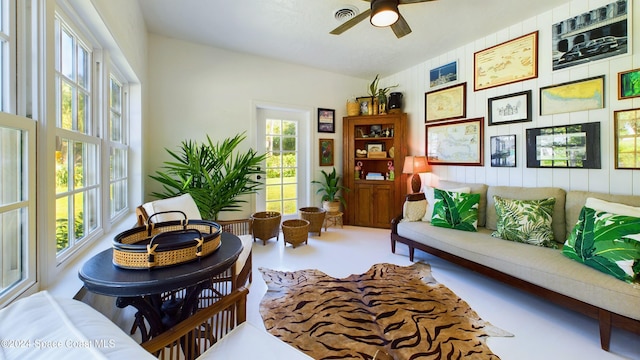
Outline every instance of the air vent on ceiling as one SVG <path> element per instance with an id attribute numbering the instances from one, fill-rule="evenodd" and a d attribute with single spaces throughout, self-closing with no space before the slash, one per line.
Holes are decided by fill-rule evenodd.
<path id="1" fill-rule="evenodd" d="M 350 5 L 343 5 L 335 11 L 334 14 L 335 19 L 339 21 L 340 22 L 344 22 L 354 17 L 359 14 L 359 11 L 357 7 Z"/>

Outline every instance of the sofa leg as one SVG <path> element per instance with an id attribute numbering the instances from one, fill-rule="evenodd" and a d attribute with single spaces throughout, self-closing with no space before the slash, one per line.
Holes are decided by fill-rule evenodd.
<path id="1" fill-rule="evenodd" d="M 600 338 L 601 344 L 601 348 L 606 351 L 609 351 L 611 334 L 611 313 L 608 311 L 599 308 L 599 315 L 598 313 L 599 321 Z"/>
<path id="2" fill-rule="evenodd" d="M 396 247 L 396 242 L 392 237 L 391 242 L 391 249 L 392 253 L 394 253 L 395 255 Z"/>
<path id="3" fill-rule="evenodd" d="M 410 246 L 409 247 L 409 257 L 411 262 L 415 261 L 414 260 L 414 249 L 415 251 L 414 247 Z"/>

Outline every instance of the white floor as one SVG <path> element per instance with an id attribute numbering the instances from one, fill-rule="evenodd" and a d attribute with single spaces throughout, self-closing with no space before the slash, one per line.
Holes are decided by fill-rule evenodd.
<path id="1" fill-rule="evenodd" d="M 438 282 L 445 285 L 468 303 L 485 320 L 515 335 L 514 337 L 495 337 L 487 339 L 489 347 L 503 360 L 548 359 L 640 359 L 640 337 L 618 329 L 613 330 L 610 353 L 600 349 L 598 325 L 596 321 L 523 292 L 420 251 L 416 250 L 416 260 L 428 262 L 432 268 L 432 274 Z M 334 277 L 345 277 L 351 274 L 363 273 L 376 263 L 386 262 L 401 265 L 409 265 L 408 250 L 405 245 L 399 244 L 394 255 L 390 249 L 389 230 L 346 226 L 342 228 L 330 228 L 319 236 L 310 236 L 308 245 L 301 245 L 294 249 L 290 244 L 283 248 L 282 233 L 278 242 L 273 239 L 263 246 L 261 240 L 253 244 L 253 280 L 248 298 L 248 321 L 260 328 L 264 328 L 258 308 L 261 300 L 267 289 L 258 268 L 263 267 L 285 271 L 316 268 Z"/>

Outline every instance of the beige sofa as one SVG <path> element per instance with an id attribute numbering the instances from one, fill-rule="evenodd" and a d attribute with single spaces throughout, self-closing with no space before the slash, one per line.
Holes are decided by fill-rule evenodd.
<path id="1" fill-rule="evenodd" d="M 640 196 L 627 196 L 578 191 L 566 191 L 560 188 L 532 188 L 501 186 L 488 186 L 484 184 L 471 184 L 447 181 L 440 181 L 436 187 L 443 189 L 469 187 L 472 193 L 480 194 L 478 213 L 478 233 L 436 227 L 425 221 L 403 222 L 401 215 L 394 219 L 391 232 L 391 248 L 394 253 L 398 242 L 408 245 L 410 258 L 413 262 L 415 248 L 427 252 L 568 307 L 598 320 L 600 325 L 601 348 L 609 350 L 611 327 L 616 326 L 640 335 L 640 286 L 622 281 L 564 256 L 559 250 L 503 240 L 491 236 L 491 232 L 496 229 L 497 219 L 493 195 L 513 199 L 530 200 L 556 197 L 552 226 L 556 241 L 561 245 L 578 220 L 580 212 L 588 197 L 640 207 Z"/>

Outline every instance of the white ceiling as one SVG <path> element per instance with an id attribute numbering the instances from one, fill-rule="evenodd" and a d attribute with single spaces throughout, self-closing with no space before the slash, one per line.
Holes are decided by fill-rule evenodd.
<path id="1" fill-rule="evenodd" d="M 384 76 L 403 70 L 546 11 L 571 0 L 438 0 L 429 2 L 399 5 L 400 12 L 405 18 L 414 32 L 398 40 L 389 28 L 376 28 L 366 19 L 341 35 L 330 35 L 330 31 L 342 23 L 333 17 L 336 10 L 353 5 L 362 12 L 371 5 L 367 0 L 139 0 L 149 32 L 169 37 L 244 53 L 267 57 L 370 80 L 378 73 Z"/>

